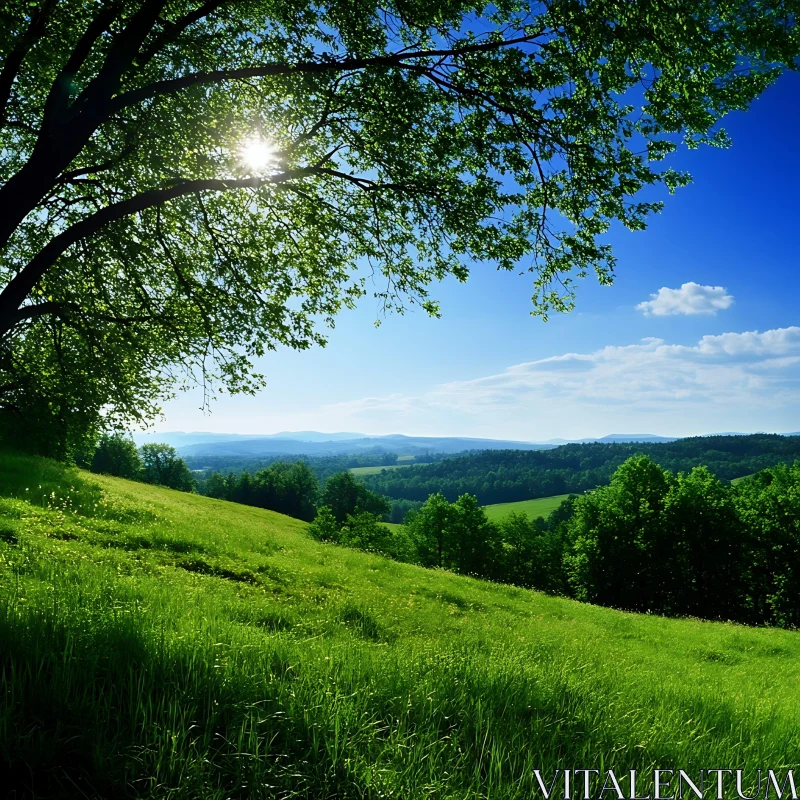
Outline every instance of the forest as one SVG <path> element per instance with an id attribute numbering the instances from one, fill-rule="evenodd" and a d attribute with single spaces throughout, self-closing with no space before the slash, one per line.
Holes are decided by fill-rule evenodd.
<path id="1" fill-rule="evenodd" d="M 325 456 L 293 455 L 279 455 L 259 458 L 231 455 L 186 455 L 184 460 L 190 470 L 194 472 L 200 493 L 204 493 L 202 487 L 203 483 L 215 472 L 225 475 L 247 472 L 252 474 L 273 464 L 285 462 L 291 463 L 303 461 L 321 482 L 334 474 L 354 468 L 380 466 L 378 467 L 393 466 L 398 463 L 398 454 L 377 448 L 373 451 Z M 433 463 L 452 456 L 448 454 L 422 454 L 415 457 L 413 463 L 420 464 Z"/>
<path id="2" fill-rule="evenodd" d="M 779 463 L 791 463 L 800 457 L 800 436 L 782 436 L 768 433 L 743 436 L 716 436 L 687 438 L 667 443 L 599 443 L 569 444 L 551 450 L 533 451 L 484 451 L 446 459 L 434 464 L 416 466 L 364 476 L 363 480 L 370 489 L 389 498 L 421 502 L 437 491 L 452 502 L 465 493 L 476 496 L 480 505 L 511 502 L 568 493 L 580 493 L 607 484 L 616 470 L 626 459 L 636 454 L 647 455 L 663 468 L 673 472 L 688 471 L 697 466 L 706 466 L 715 476 L 727 481 L 748 475 Z"/>

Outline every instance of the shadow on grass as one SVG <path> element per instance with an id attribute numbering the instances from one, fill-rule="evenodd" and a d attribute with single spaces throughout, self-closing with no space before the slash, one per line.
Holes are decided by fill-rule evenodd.
<path id="1" fill-rule="evenodd" d="M 36 506 L 71 512 L 87 518 L 102 519 L 129 524 L 144 524 L 157 521 L 158 517 L 154 512 L 137 506 L 109 502 L 100 486 L 84 478 L 76 469 L 49 459 L 12 453 L 0 449 L 0 495 L 6 498 L 13 498 L 26 501 Z"/>
<path id="2" fill-rule="evenodd" d="M 22 799 L 162 797 L 210 800 L 260 798 L 474 797 L 483 791 L 501 799 L 537 796 L 531 768 L 554 769 L 565 764 L 595 763 L 598 753 L 614 753 L 614 767 L 637 768 L 656 763 L 667 769 L 681 756 L 676 742 L 640 749 L 640 734 L 630 720 L 609 721 L 602 688 L 595 683 L 577 687 L 548 673 L 540 681 L 520 667 L 499 666 L 493 659 L 452 651 L 402 656 L 403 649 L 358 647 L 332 651 L 267 636 L 244 646 L 214 630 L 177 633 L 165 622 L 134 614 L 108 616 L 95 609 L 74 609 L 66 616 L 38 609 L 0 607 L 0 679 L 6 689 L 0 700 L 0 768 L 9 796 Z M 373 643 L 384 638 L 374 616 L 355 606 L 344 606 L 339 618 L 358 636 Z M 741 724 L 733 707 L 715 700 L 707 709 L 690 709 L 720 733 Z M 277 612 L 251 621 L 269 630 L 281 630 L 293 622 Z"/>
<path id="3" fill-rule="evenodd" d="M 7 526 L 0 527 L 0 539 L 11 546 L 18 544 L 18 537 L 15 529 Z"/>
<path id="4" fill-rule="evenodd" d="M 260 579 L 252 572 L 248 570 L 242 570 L 238 571 L 211 564 L 205 560 L 199 559 L 187 559 L 179 561 L 175 564 L 176 567 L 183 570 L 201 575 L 223 579 L 236 582 L 252 584 L 258 584 Z"/>

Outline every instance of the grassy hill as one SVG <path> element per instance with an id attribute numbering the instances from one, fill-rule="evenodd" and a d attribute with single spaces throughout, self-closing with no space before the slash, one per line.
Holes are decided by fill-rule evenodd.
<path id="1" fill-rule="evenodd" d="M 305 524 L 267 511 L 64 469 L 51 462 L 0 454 L 0 768 L 4 788 L 17 796 L 199 798 L 527 798 L 541 796 L 531 770 L 567 767 L 617 769 L 748 767 L 744 791 L 754 788 L 756 767 L 787 767 L 800 761 L 800 737 L 797 726 L 799 636 L 794 632 L 628 614 L 398 563 L 313 541 L 305 534 Z"/>
<path id="2" fill-rule="evenodd" d="M 498 522 L 505 519 L 513 513 L 524 513 L 531 518 L 546 517 L 560 506 L 562 502 L 568 498 L 568 494 L 554 495 L 554 496 L 516 502 L 496 504 L 483 506 L 489 521 Z"/>

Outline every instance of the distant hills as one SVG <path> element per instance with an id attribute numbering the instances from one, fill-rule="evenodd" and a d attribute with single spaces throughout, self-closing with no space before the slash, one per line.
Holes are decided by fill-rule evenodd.
<path id="1" fill-rule="evenodd" d="M 255 458 L 294 455 L 317 456 L 355 454 L 367 452 L 388 452 L 406 455 L 457 453 L 473 450 L 545 450 L 571 443 L 670 443 L 684 437 L 665 437 L 647 433 L 635 434 L 611 434 L 603 437 L 572 440 L 559 438 L 538 442 L 462 437 L 426 437 L 397 434 L 374 436 L 353 432 L 286 431 L 267 435 L 258 435 L 176 431 L 163 433 L 133 434 L 138 445 L 148 442 L 163 442 L 176 447 L 183 456 L 230 456 Z M 748 435 L 729 432 L 715 435 Z M 791 437 L 800 433 L 783 434 Z"/>
<path id="2" fill-rule="evenodd" d="M 599 438 L 586 438 L 573 440 L 561 439 L 563 438 L 547 440 L 547 444 L 561 445 L 573 443 L 588 443 L 597 442 L 620 443 L 630 443 L 649 442 L 647 443 L 671 442 L 676 441 L 679 437 L 666 437 L 650 434 L 612 434 Z"/>
<path id="3" fill-rule="evenodd" d="M 329 442 L 345 440 L 355 440 L 365 438 L 366 434 L 351 432 L 340 432 L 328 433 L 313 431 L 281 432 L 273 434 L 241 434 L 174 431 L 161 433 L 134 433 L 133 438 L 138 446 L 149 442 L 158 442 L 168 444 L 179 449 L 190 446 L 237 441 L 274 440 L 282 441 L 287 440 L 304 443 L 313 442 Z"/>
<path id="4" fill-rule="evenodd" d="M 554 448 L 557 444 L 456 437 L 417 437 L 395 434 L 384 436 L 363 436 L 356 438 L 342 438 L 337 434 L 317 434 L 338 437 L 324 440 L 277 438 L 231 438 L 227 440 L 209 440 L 192 443 L 175 444 L 182 456 L 219 456 L 264 457 L 280 455 L 305 455 L 314 456 L 354 454 L 366 452 L 389 452 L 401 455 L 419 455 L 439 453 L 456 453 L 472 450 L 510 449 L 517 450 L 538 450 Z"/>

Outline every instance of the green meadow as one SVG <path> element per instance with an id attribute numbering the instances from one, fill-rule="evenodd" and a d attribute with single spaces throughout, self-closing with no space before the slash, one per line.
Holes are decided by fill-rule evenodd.
<path id="1" fill-rule="evenodd" d="M 484 506 L 487 517 L 491 522 L 499 522 L 507 518 L 513 513 L 523 513 L 533 519 L 539 517 L 546 517 L 560 506 L 562 502 L 568 498 L 569 494 L 562 494 L 530 500 L 508 503 L 495 504 Z"/>
<path id="2" fill-rule="evenodd" d="M 384 470 L 394 470 L 400 468 L 411 466 L 411 462 L 407 463 L 393 465 L 383 466 L 351 467 L 349 471 L 355 475 L 370 475 L 379 474 Z"/>
<path id="3" fill-rule="evenodd" d="M 580 768 L 627 770 L 726 768 L 774 768 L 797 766 L 800 756 L 798 663 L 800 639 L 795 632 L 625 613 L 419 567 L 312 541 L 304 523 L 268 511 L 67 469 L 52 461 L 0 455 L 0 766 L 6 790 L 46 797 L 271 798 L 540 798 L 533 769 Z"/>

